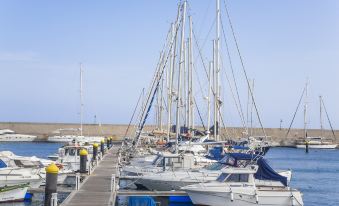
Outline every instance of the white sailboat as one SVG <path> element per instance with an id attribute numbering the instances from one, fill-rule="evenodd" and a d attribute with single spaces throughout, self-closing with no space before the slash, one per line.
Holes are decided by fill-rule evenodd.
<path id="1" fill-rule="evenodd" d="M 60 129 L 56 131 L 60 132 L 60 135 L 56 135 L 50 136 L 47 138 L 47 141 L 51 142 L 55 142 L 68 143 L 74 141 L 79 142 L 83 142 L 96 143 L 94 142 L 100 143 L 103 138 L 104 140 L 104 137 L 98 136 L 83 136 L 83 73 L 82 64 L 80 64 L 80 128 L 78 129 Z M 66 130 L 71 131 L 69 130 L 76 131 L 80 131 L 80 135 L 61 135 L 61 131 L 65 131 Z"/>
<path id="2" fill-rule="evenodd" d="M 319 136 L 314 137 L 308 136 L 307 131 L 307 95 L 308 83 L 307 81 L 305 88 L 305 92 L 304 111 L 304 138 L 300 140 L 298 140 L 296 144 L 296 148 L 299 148 L 306 149 L 306 143 L 309 149 L 335 149 L 338 145 L 331 140 L 323 136 L 323 120 L 322 116 L 324 103 L 322 97 L 323 96 L 319 96 L 320 110 L 320 127 L 321 135 Z M 335 137 L 332 126 L 331 126 L 333 137 Z M 324 106 L 325 110 L 326 114 L 327 114 L 326 108 Z M 328 120 L 330 119 L 327 115 Z M 330 125 L 331 125 L 330 121 L 329 120 Z"/>

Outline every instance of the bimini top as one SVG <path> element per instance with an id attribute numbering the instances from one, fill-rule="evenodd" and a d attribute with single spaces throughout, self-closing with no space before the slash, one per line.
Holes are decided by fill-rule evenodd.
<path id="1" fill-rule="evenodd" d="M 229 165 L 235 167 L 245 167 L 250 164 L 256 163 L 258 165 L 258 169 L 254 176 L 255 176 L 256 179 L 263 180 L 268 180 L 279 181 L 286 186 L 287 186 L 287 177 L 282 176 L 280 175 L 270 167 L 266 160 L 261 156 L 253 154 L 237 153 L 227 153 L 224 158 L 219 161 L 220 163 Z"/>

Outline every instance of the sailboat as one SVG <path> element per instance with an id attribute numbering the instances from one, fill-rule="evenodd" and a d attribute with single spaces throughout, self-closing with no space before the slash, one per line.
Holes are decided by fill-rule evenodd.
<path id="1" fill-rule="evenodd" d="M 52 142 L 61 142 L 68 143 L 73 141 L 80 142 L 85 142 L 96 143 L 94 142 L 100 143 L 104 138 L 105 137 L 95 136 L 83 136 L 83 73 L 82 64 L 80 64 L 80 128 L 75 130 L 73 129 L 59 129 L 60 135 L 49 136 L 47 139 L 47 141 Z M 65 131 L 66 130 L 80 131 L 80 135 L 61 135 L 61 131 Z"/>
<path id="2" fill-rule="evenodd" d="M 320 110 L 320 127 L 321 135 L 319 136 L 307 136 L 307 130 L 305 133 L 305 138 L 302 140 L 297 141 L 296 147 L 299 148 L 305 149 L 306 148 L 306 144 L 308 144 L 308 148 L 313 149 L 334 149 L 338 146 L 337 145 L 336 143 L 333 143 L 333 141 L 323 136 L 323 125 L 322 116 L 323 106 L 324 104 L 322 96 L 319 96 Z M 332 128 L 331 127 L 334 138 L 335 137 L 334 133 Z M 306 108 L 305 111 L 306 113 Z"/>

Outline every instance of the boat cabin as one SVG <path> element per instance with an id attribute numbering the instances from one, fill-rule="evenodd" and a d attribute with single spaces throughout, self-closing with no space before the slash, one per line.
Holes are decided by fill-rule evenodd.
<path id="1" fill-rule="evenodd" d="M 258 166 L 253 165 L 245 168 L 228 168 L 222 169 L 222 172 L 216 180 L 216 181 L 221 182 L 230 183 L 253 184 L 254 186 L 254 182 L 255 180 L 254 175 L 257 171 L 258 170 Z"/>

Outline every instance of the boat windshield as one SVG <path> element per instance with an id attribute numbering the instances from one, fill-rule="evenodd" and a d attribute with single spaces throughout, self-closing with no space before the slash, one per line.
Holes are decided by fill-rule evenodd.
<path id="1" fill-rule="evenodd" d="M 219 170 L 223 168 L 224 166 L 225 168 L 225 165 L 221 163 L 217 162 L 215 163 L 214 163 L 210 165 L 206 166 L 206 169 L 211 170 Z"/>
<path id="2" fill-rule="evenodd" d="M 221 173 L 217 179 L 215 179 L 219 182 L 224 182 L 224 181 L 229 174 L 225 173 Z"/>
<path id="3" fill-rule="evenodd" d="M 227 177 L 226 182 L 248 182 L 249 176 L 248 174 L 231 174 L 231 175 Z"/>

